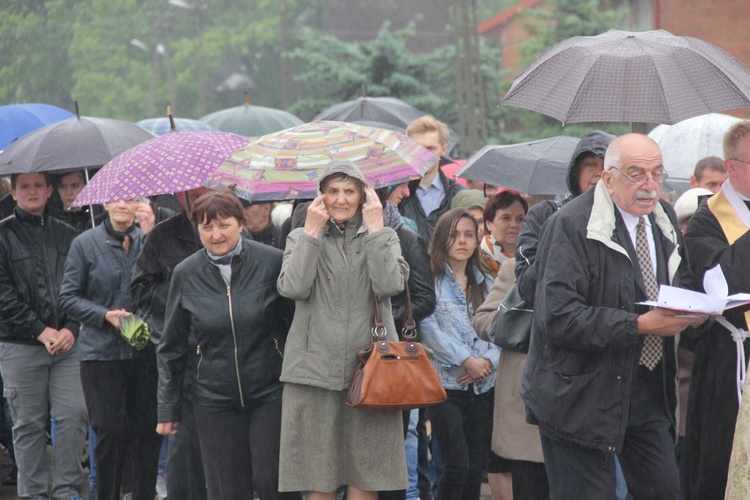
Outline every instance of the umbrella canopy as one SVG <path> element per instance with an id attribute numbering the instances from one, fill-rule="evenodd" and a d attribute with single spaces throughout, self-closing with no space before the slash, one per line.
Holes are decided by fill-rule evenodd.
<path id="1" fill-rule="evenodd" d="M 43 126 L 70 118 L 74 117 L 74 114 L 66 110 L 52 105 L 37 103 L 26 103 L 0 106 L 0 151 L 4 150 L 10 144 L 24 135 Z"/>
<path id="2" fill-rule="evenodd" d="M 720 111 L 750 107 L 750 71 L 733 57 L 719 48 L 696 38 L 676 36 L 664 30 L 637 32 L 611 30 L 601 35 L 572 37 L 548 49 L 517 77 L 502 103 L 539 112 L 566 123 L 606 121 L 611 122 L 640 122 L 673 124 L 694 116 Z"/>
<path id="3" fill-rule="evenodd" d="M 0 175 L 8 175 L 16 173 L 74 170 L 90 167 L 97 167 L 103 165 L 119 154 L 136 145 L 153 138 L 153 134 L 132 123 L 114 119 L 86 117 L 75 117 L 63 121 L 51 124 L 31 132 L 13 143 L 0 154 Z"/>
<path id="4" fill-rule="evenodd" d="M 357 99 L 336 104 L 320 112 L 314 119 L 319 120 L 329 120 L 368 125 L 369 122 L 386 124 L 404 129 L 414 120 L 428 114 L 397 98 L 387 97 L 361 97 Z M 459 135 L 450 129 L 448 144 L 448 152 L 459 142 Z"/>
<path id="5" fill-rule="evenodd" d="M 292 114 L 280 109 L 245 104 L 240 106 L 225 109 L 206 115 L 200 119 L 219 130 L 238 134 L 249 137 L 255 137 L 275 132 L 302 124 L 302 120 Z"/>
<path id="6" fill-rule="evenodd" d="M 215 131 L 182 131 L 176 130 L 138 145 L 117 156 L 96 173 L 71 206 L 81 206 L 89 204 L 101 204 L 155 195 L 181 192 L 200 187 L 218 167 L 236 151 L 248 142 L 247 138 L 234 134 Z"/>
<path id="7" fill-rule="evenodd" d="M 141 120 L 136 124 L 158 136 L 166 134 L 172 130 L 170 119 L 166 117 Z M 207 123 L 197 120 L 182 118 L 173 118 L 175 127 L 175 130 L 181 130 L 185 131 L 189 130 L 198 131 L 216 131 L 217 129 Z"/>
<path id="8" fill-rule="evenodd" d="M 318 174 L 333 160 L 351 160 L 356 163 L 370 183 L 376 188 L 403 182 L 421 177 L 437 160 L 435 156 L 404 135 L 399 132 L 338 122 L 316 121 L 254 139 L 219 168 L 205 186 L 214 189 L 229 187 L 240 197 L 250 201 L 265 201 L 317 197 Z"/>
<path id="9" fill-rule="evenodd" d="M 457 173 L 457 177 L 483 182 L 495 186 L 500 186 L 531 195 L 554 194 L 562 194 L 568 191 L 566 180 L 569 163 L 579 140 L 569 136 L 558 136 L 552 138 L 510 145 L 494 146 L 485 146 L 472 156 Z"/>
<path id="10" fill-rule="evenodd" d="M 647 135 L 658 143 L 662 151 L 663 163 L 671 178 L 680 179 L 688 179 L 693 175 L 696 163 L 701 159 L 711 155 L 723 158 L 722 142 L 723 136 L 729 127 L 742 119 L 722 114 L 714 113 L 691 118 L 673 125 L 659 125 Z"/>

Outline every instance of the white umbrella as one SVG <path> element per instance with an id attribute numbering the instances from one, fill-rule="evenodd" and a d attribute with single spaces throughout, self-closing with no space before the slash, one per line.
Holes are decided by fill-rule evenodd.
<path id="1" fill-rule="evenodd" d="M 689 179 L 693 174 L 697 162 L 701 159 L 708 156 L 715 156 L 723 158 L 722 143 L 723 135 L 730 126 L 741 120 L 738 118 L 723 114 L 713 113 L 690 118 L 673 125 L 659 125 L 647 135 L 658 143 L 662 151 L 664 165 L 671 178 L 680 179 Z"/>

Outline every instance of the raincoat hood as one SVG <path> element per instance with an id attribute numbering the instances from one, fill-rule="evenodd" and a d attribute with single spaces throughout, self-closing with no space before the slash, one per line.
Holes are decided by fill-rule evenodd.
<path id="1" fill-rule="evenodd" d="M 321 174 L 318 184 L 318 193 L 322 194 L 321 186 L 327 177 L 337 173 L 341 173 L 358 180 L 362 182 L 365 188 L 369 186 L 369 184 L 359 168 L 352 161 L 346 160 L 335 160 L 327 165 Z"/>
<path id="2" fill-rule="evenodd" d="M 609 144 L 616 136 L 597 130 L 590 130 L 580 140 L 577 145 L 572 156 L 568 169 L 567 184 L 572 197 L 576 197 L 581 194 L 579 183 L 579 175 L 580 171 L 578 162 L 582 155 L 588 153 L 592 153 L 603 159 L 607 148 Z"/>

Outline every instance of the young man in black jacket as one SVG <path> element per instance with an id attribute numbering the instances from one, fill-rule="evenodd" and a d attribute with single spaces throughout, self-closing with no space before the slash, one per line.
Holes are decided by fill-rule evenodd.
<path id="1" fill-rule="evenodd" d="M 45 205 L 54 190 L 46 173 L 15 174 L 11 177 L 12 195 L 17 204 L 12 215 L 0 221 L 0 367 L 5 385 L 4 394 L 9 403 L 14 423 L 13 434 L 18 473 L 18 495 L 25 498 L 80 498 L 80 486 L 83 475 L 81 459 L 88 423 L 76 352 L 78 325 L 63 313 L 58 298 L 64 263 L 76 231 L 66 224 L 48 216 Z M 48 461 L 46 429 L 50 416 L 57 422 L 52 457 L 51 485 L 47 483 L 50 473 Z"/>

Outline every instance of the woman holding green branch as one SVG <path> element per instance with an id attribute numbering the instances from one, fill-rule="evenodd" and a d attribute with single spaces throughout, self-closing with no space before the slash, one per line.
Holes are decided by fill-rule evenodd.
<path id="1" fill-rule="evenodd" d="M 138 351 L 121 333 L 121 318 L 129 317 L 133 308 L 130 292 L 131 275 L 142 245 L 142 232 L 134 223 L 138 199 L 106 204 L 108 216 L 104 223 L 79 235 L 72 243 L 66 262 L 60 292 L 61 306 L 68 315 L 81 323 L 78 342 L 81 378 L 91 425 L 99 437 L 95 452 L 99 500 L 119 500 L 124 466 L 132 469 L 133 500 L 153 500 L 156 482 L 158 456 L 162 438 L 155 432 L 157 376 L 155 346 L 149 341 Z M 128 456 L 133 457 L 132 463 L 125 463 Z"/>

